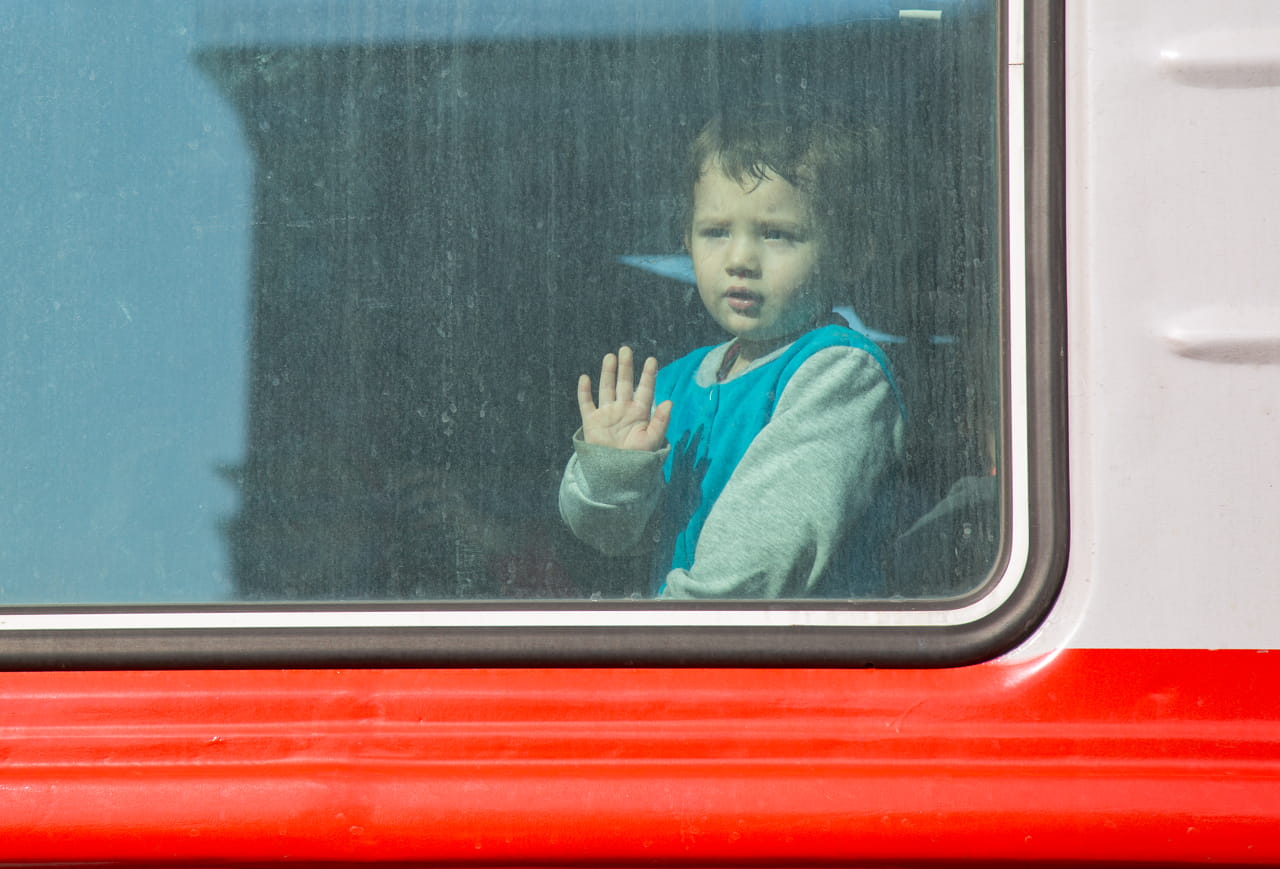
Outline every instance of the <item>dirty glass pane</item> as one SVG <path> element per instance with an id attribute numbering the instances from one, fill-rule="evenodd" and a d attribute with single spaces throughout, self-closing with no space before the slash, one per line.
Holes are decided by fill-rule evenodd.
<path id="1" fill-rule="evenodd" d="M 579 421 L 575 380 L 623 343 L 664 363 L 728 338 L 702 308 L 685 251 L 685 156 L 696 133 L 717 112 L 759 104 L 831 105 L 860 124 L 876 168 L 857 188 L 867 263 L 836 308 L 885 351 L 908 414 L 906 457 L 890 494 L 892 533 L 873 598 L 939 599 L 968 592 L 983 582 L 998 552 L 999 271 L 997 13 L 992 2 L 593 0 L 8 0 L 0 3 L 0 97 L 6 107 L 0 166 L 8 206 L 0 217 L 0 249 L 8 285 L 1 297 L 0 604 L 57 603 L 631 598 L 655 594 L 647 552 L 603 556 L 571 535 L 559 516 L 556 493 Z"/>

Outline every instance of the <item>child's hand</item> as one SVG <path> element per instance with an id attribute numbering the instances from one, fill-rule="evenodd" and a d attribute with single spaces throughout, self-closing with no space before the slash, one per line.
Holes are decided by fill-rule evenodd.
<path id="1" fill-rule="evenodd" d="M 623 346 L 616 356 L 612 353 L 605 356 L 602 364 L 599 387 L 599 406 L 593 401 L 590 376 L 582 375 L 579 380 L 577 393 L 582 422 L 584 440 L 588 443 L 622 449 L 656 451 L 667 445 L 665 435 L 671 412 L 671 402 L 667 401 L 652 409 L 657 362 L 653 357 L 647 359 L 640 375 L 639 383 L 633 386 L 633 358 L 631 349 Z"/>

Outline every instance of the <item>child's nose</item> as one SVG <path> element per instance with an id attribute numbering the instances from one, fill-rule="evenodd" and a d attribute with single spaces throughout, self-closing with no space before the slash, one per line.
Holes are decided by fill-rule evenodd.
<path id="1" fill-rule="evenodd" d="M 752 240 L 740 237 L 732 240 L 730 244 L 726 261 L 726 270 L 732 275 L 748 275 L 758 273 L 759 265 L 758 250 Z"/>

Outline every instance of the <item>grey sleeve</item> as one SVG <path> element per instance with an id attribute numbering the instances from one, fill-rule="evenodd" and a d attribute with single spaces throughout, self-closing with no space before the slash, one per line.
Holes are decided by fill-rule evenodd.
<path id="1" fill-rule="evenodd" d="M 668 573 L 664 598 L 683 599 L 806 597 L 814 588 L 835 556 L 847 530 L 856 526 L 885 474 L 903 453 L 904 424 L 894 390 L 876 361 L 863 350 L 839 347 L 821 350 L 799 368 L 780 397 L 771 420 L 754 439 L 709 514 L 700 535 L 692 568 Z"/>
<path id="2" fill-rule="evenodd" d="M 574 452 L 562 477 L 559 493 L 559 507 L 562 518 L 577 537 L 605 554 L 618 555 L 627 553 L 637 546 L 659 501 L 663 487 L 662 468 L 670 448 L 655 452 L 616 449 L 585 443 L 580 430 L 573 437 Z"/>

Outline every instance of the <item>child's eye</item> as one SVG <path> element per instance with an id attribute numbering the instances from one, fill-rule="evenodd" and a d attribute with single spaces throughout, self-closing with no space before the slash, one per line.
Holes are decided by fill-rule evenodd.
<path id="1" fill-rule="evenodd" d="M 724 238 L 728 237 L 728 231 L 727 227 L 713 226 L 704 227 L 699 230 L 699 235 L 704 238 Z"/>
<path id="2" fill-rule="evenodd" d="M 797 240 L 797 236 L 793 233 L 786 230 L 772 228 L 768 228 L 763 231 L 763 236 L 765 240 L 793 241 Z"/>

